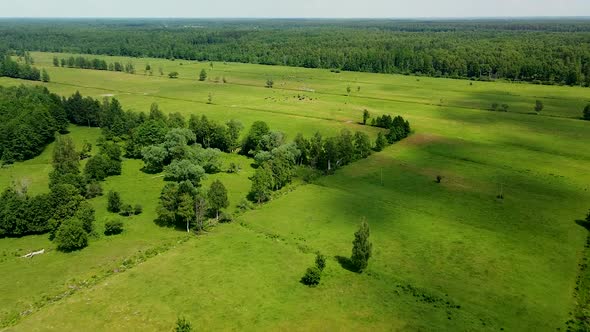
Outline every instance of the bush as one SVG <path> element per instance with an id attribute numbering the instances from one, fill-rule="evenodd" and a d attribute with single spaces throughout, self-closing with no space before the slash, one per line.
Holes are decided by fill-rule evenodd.
<path id="1" fill-rule="evenodd" d="M 192 331 L 192 327 L 190 322 L 187 319 L 183 318 L 178 318 L 176 324 L 175 331 L 178 332 L 188 332 Z"/>
<path id="2" fill-rule="evenodd" d="M 81 249 L 87 246 L 88 242 L 88 234 L 84 229 L 82 224 L 79 220 L 75 219 L 70 219 L 61 223 L 60 227 L 58 229 L 54 239 L 57 245 L 57 249 L 64 252 L 69 252 Z"/>
<path id="3" fill-rule="evenodd" d="M 107 209 L 109 212 L 116 213 L 120 212 L 122 203 L 120 195 L 118 192 L 110 191 L 109 190 L 108 197 L 108 202 Z"/>
<path id="4" fill-rule="evenodd" d="M 311 286 L 315 286 L 319 284 L 320 282 L 321 276 L 321 272 L 316 266 L 308 268 L 304 276 L 302 277 L 301 282 L 306 285 Z"/>
<path id="5" fill-rule="evenodd" d="M 317 268 L 321 271 L 323 271 L 326 265 L 326 256 L 320 253 L 317 253 L 315 263 Z"/>
<path id="6" fill-rule="evenodd" d="M 244 199 L 237 204 L 237 209 L 241 211 L 247 211 L 253 209 L 253 204 L 248 200 L 244 198 Z"/>
<path id="7" fill-rule="evenodd" d="M 173 79 L 178 78 L 179 73 L 177 72 L 171 72 L 168 74 L 169 78 Z"/>
<path id="8" fill-rule="evenodd" d="M 134 207 L 134 214 L 137 215 L 141 214 L 143 212 L 143 208 L 142 205 L 138 204 L 137 203 Z"/>
<path id="9" fill-rule="evenodd" d="M 223 212 L 220 214 L 219 221 L 221 223 L 227 223 L 233 221 L 233 216 L 229 213 Z"/>
<path id="10" fill-rule="evenodd" d="M 104 234 L 108 236 L 113 235 L 119 234 L 123 232 L 123 223 L 119 220 L 111 220 L 105 223 L 105 229 Z"/>
<path id="11" fill-rule="evenodd" d="M 103 194 L 103 190 L 99 182 L 92 182 L 87 185 L 86 196 L 86 198 L 89 199 L 104 195 Z"/>
<path id="12" fill-rule="evenodd" d="M 119 214 L 127 217 L 133 215 L 134 210 L 132 206 L 129 204 L 124 204 L 123 206 L 122 204 L 121 210 Z"/>

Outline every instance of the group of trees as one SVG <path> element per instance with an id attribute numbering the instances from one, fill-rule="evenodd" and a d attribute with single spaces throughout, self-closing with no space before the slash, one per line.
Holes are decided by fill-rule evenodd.
<path id="1" fill-rule="evenodd" d="M 221 214 L 221 210 L 229 207 L 229 201 L 227 191 L 223 183 L 218 180 L 211 183 L 210 187 L 206 190 L 194 185 L 191 181 L 168 182 L 162 190 L 157 211 L 158 216 L 156 222 L 162 225 L 184 229 L 189 233 L 193 228 L 197 233 L 205 228 L 205 221 L 208 216 L 214 217 L 219 221 L 231 221 L 231 216 L 228 214 Z"/>
<path id="2" fill-rule="evenodd" d="M 405 138 L 411 133 L 410 123 L 401 116 L 392 117 L 387 114 L 371 119 L 371 125 L 389 130 L 386 134 L 379 132 L 375 145 L 375 150 L 380 151 L 388 144 L 392 144 Z M 363 122 L 365 125 L 370 117 L 369 113 L 366 109 L 363 113 Z"/>
<path id="3" fill-rule="evenodd" d="M 249 131 L 243 140 L 241 151 L 245 155 L 253 156 L 257 166 L 252 182 L 250 197 L 253 201 L 260 203 L 270 199 L 272 192 L 280 189 L 292 181 L 297 166 L 307 166 L 325 173 L 330 173 L 343 166 L 360 159 L 367 158 L 374 149 L 379 151 L 387 145 L 404 138 L 410 133 L 409 122 L 400 117 L 393 118 L 384 116 L 390 122 L 384 122 L 389 131 L 385 136 L 380 132 L 374 146 L 367 134 L 358 131 L 353 134 L 344 128 L 338 136 L 324 138 L 319 132 L 309 139 L 300 134 L 296 136 L 293 142 L 287 142 L 284 133 L 272 131 L 265 122 L 259 121 L 253 123 Z"/>
<path id="4" fill-rule="evenodd" d="M 26 185 L 20 184 L 15 184 L 4 191 L 0 203 L 0 236 L 20 236 L 32 234 L 50 233 L 50 239 L 55 241 L 58 250 L 69 251 L 84 248 L 87 244 L 88 236 L 93 233 L 94 209 L 83 197 L 86 191 L 86 184 L 80 171 L 79 164 L 79 153 L 75 149 L 74 144 L 69 137 L 57 136 L 53 157 L 53 168 L 49 177 L 50 193 L 33 196 L 28 195 Z"/>
<path id="5" fill-rule="evenodd" d="M 189 22 L 179 20 L 175 21 L 107 21 L 94 24 L 89 22 L 8 22 L 0 25 L 0 44 L 10 48 L 58 52 L 68 52 L 208 61 L 227 61 L 331 69 L 335 72 L 342 70 L 469 78 L 487 80 L 498 78 L 552 84 L 590 85 L 590 48 L 587 43 L 590 26 L 587 22 L 523 21 L 503 21 L 481 22 L 468 21 L 428 22 L 411 22 L 384 20 L 360 21 L 295 21 L 289 20 L 227 21 L 222 23 L 210 21 Z M 193 25 L 199 25 L 201 29 L 194 29 Z"/>
<path id="6" fill-rule="evenodd" d="M 20 63 L 12 59 L 10 53 L 0 50 L 0 76 L 36 81 L 40 81 L 49 82 L 50 80 L 49 75 L 45 69 L 41 70 L 31 65 L 32 61 L 27 61 L 24 63 Z"/>
<path id="7" fill-rule="evenodd" d="M 91 59 L 81 56 L 74 57 L 73 55 L 68 58 L 62 58 L 61 60 L 57 57 L 53 57 L 53 65 L 56 67 L 63 67 L 84 69 L 103 70 L 122 72 L 133 74 L 135 73 L 135 68 L 133 63 L 129 62 L 125 64 L 119 63 L 121 62 L 108 63 L 104 60 L 96 58 Z"/>
<path id="8" fill-rule="evenodd" d="M 68 119 L 60 96 L 50 93 L 45 87 L 31 87 L 19 86 L 17 87 L 0 87 L 0 160 L 8 163 L 30 159 L 41 153 L 47 144 L 53 141 L 56 132 L 64 133 L 67 129 Z"/>

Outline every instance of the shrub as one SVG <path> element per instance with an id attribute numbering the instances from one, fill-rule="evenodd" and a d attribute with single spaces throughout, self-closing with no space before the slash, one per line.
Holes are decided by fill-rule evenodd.
<path id="1" fill-rule="evenodd" d="M 169 78 L 173 79 L 178 78 L 179 73 L 174 71 L 175 72 L 171 72 L 168 74 Z"/>
<path id="2" fill-rule="evenodd" d="M 317 268 L 321 271 L 323 271 L 326 265 L 326 256 L 320 253 L 317 253 L 316 256 L 315 263 Z"/>
<path id="3" fill-rule="evenodd" d="M 110 220 L 105 223 L 105 229 L 104 234 L 108 236 L 113 235 L 119 234 L 123 232 L 123 223 L 119 220 Z"/>
<path id="4" fill-rule="evenodd" d="M 223 223 L 227 223 L 233 221 L 233 216 L 229 213 L 223 212 L 220 214 L 219 221 L 219 222 Z"/>
<path id="5" fill-rule="evenodd" d="M 244 198 L 241 202 L 237 204 L 237 209 L 241 211 L 247 211 L 252 209 L 253 208 L 253 204 L 248 200 Z"/>
<path id="6" fill-rule="evenodd" d="M 103 190 L 99 182 L 92 182 L 87 185 L 86 196 L 86 198 L 89 199 L 99 196 L 103 196 Z"/>
<path id="7" fill-rule="evenodd" d="M 64 252 L 69 252 L 81 249 L 87 246 L 88 242 L 88 234 L 84 229 L 82 224 L 79 220 L 75 219 L 70 219 L 61 223 L 60 227 L 58 229 L 54 239 L 57 245 L 57 249 Z"/>
<path id="8" fill-rule="evenodd" d="M 116 213 L 120 212 L 122 203 L 120 195 L 118 192 L 110 191 L 109 190 L 108 197 L 108 202 L 107 209 L 109 212 Z"/>
<path id="9" fill-rule="evenodd" d="M 442 176 L 438 175 L 437 174 L 436 181 L 437 183 L 441 183 L 442 179 Z"/>
<path id="10" fill-rule="evenodd" d="M 188 332 L 192 331 L 192 327 L 190 322 L 187 319 L 183 318 L 178 318 L 176 324 L 175 331 L 178 332 Z"/>
<path id="11" fill-rule="evenodd" d="M 120 215 L 125 216 L 127 217 L 132 215 L 134 210 L 133 211 L 133 207 L 129 204 L 124 204 L 123 206 L 122 204 L 121 210 L 119 213 Z"/>
<path id="12" fill-rule="evenodd" d="M 315 286 L 319 284 L 320 282 L 321 276 L 321 272 L 316 266 L 308 268 L 304 276 L 302 277 L 301 282 L 306 285 L 311 286 Z"/>
<path id="13" fill-rule="evenodd" d="M 137 203 L 134 207 L 134 214 L 137 215 L 141 214 L 143 212 L 143 208 L 142 205 L 138 204 Z"/>

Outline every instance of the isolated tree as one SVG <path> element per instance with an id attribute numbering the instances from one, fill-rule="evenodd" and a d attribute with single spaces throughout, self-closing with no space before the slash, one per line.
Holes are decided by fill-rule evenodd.
<path id="1" fill-rule="evenodd" d="M 207 104 L 212 104 L 213 102 L 213 97 L 212 93 L 209 93 L 208 95 Z"/>
<path id="2" fill-rule="evenodd" d="M 273 79 L 269 78 L 270 79 L 267 79 L 266 83 L 266 87 L 269 88 L 273 88 L 274 84 L 274 83 Z"/>
<path id="3" fill-rule="evenodd" d="M 354 233 L 355 238 L 353 242 L 353 246 L 351 260 L 352 263 L 359 272 L 361 272 L 368 266 L 368 261 L 372 254 L 372 244 L 369 240 L 370 231 L 369 230 L 369 225 L 363 220 L 357 232 Z"/>
<path id="4" fill-rule="evenodd" d="M 321 271 L 318 267 L 314 266 L 307 269 L 305 274 L 304 275 L 301 280 L 302 283 L 308 286 L 313 287 L 319 284 L 321 279 Z"/>
<path id="5" fill-rule="evenodd" d="M 502 104 L 501 107 L 503 112 L 508 112 L 509 108 L 509 105 L 507 104 Z"/>
<path id="6" fill-rule="evenodd" d="M 116 213 L 120 212 L 122 203 L 122 201 L 119 193 L 114 191 L 109 191 L 108 195 L 107 196 L 107 209 L 109 212 Z"/>
<path id="7" fill-rule="evenodd" d="M 347 86 L 346 90 L 348 95 L 350 95 L 351 91 L 351 87 L 349 86 Z"/>
<path id="8" fill-rule="evenodd" d="M 227 194 L 227 190 L 221 181 L 215 180 L 211 185 L 208 191 L 207 195 L 209 204 L 211 208 L 215 211 L 216 215 L 216 219 L 219 220 L 219 216 L 220 210 L 229 207 L 229 202 Z"/>
<path id="9" fill-rule="evenodd" d="M 590 104 L 589 104 L 585 106 L 583 113 L 583 119 L 588 120 L 590 121 Z"/>
<path id="10" fill-rule="evenodd" d="M 119 234 L 123 232 L 123 222 L 118 219 L 113 219 L 115 220 L 110 220 L 106 222 L 104 228 L 105 226 L 104 233 L 107 237 L 108 236 Z"/>
<path id="11" fill-rule="evenodd" d="M 199 77 L 199 81 L 205 81 L 207 78 L 207 73 L 205 69 L 202 69 L 200 72 Z"/>
<path id="12" fill-rule="evenodd" d="M 42 69 L 41 76 L 42 81 L 45 82 L 50 82 L 50 77 L 47 71 L 45 70 L 47 69 Z"/>
<path id="13" fill-rule="evenodd" d="M 81 249 L 87 246 L 88 242 L 88 234 L 84 229 L 82 224 L 79 220 L 75 219 L 69 219 L 63 222 L 62 222 L 56 233 L 54 240 L 57 245 L 57 249 L 61 251 L 68 252 Z"/>
<path id="14" fill-rule="evenodd" d="M 326 265 L 326 256 L 318 252 L 316 255 L 315 264 L 317 268 L 321 271 L 323 271 Z"/>
<path id="15" fill-rule="evenodd" d="M 150 64 L 146 64 L 145 69 L 146 72 L 148 72 L 152 69 L 151 68 Z"/>
<path id="16" fill-rule="evenodd" d="M 169 78 L 174 79 L 178 78 L 179 74 L 178 72 L 174 71 L 172 72 L 171 72 L 168 74 Z"/>
<path id="17" fill-rule="evenodd" d="M 542 101 L 540 100 L 536 100 L 535 107 L 535 112 L 539 113 L 544 109 L 544 105 Z"/>
<path id="18" fill-rule="evenodd" d="M 59 61 L 58 57 L 54 56 L 53 59 L 53 64 L 55 67 L 59 67 Z"/>
<path id="19" fill-rule="evenodd" d="M 366 125 L 367 121 L 370 117 L 370 114 L 368 110 L 366 108 L 363 112 L 363 125 Z"/>

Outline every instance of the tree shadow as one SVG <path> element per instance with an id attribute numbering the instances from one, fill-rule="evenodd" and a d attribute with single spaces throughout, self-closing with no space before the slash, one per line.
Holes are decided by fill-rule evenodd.
<path id="1" fill-rule="evenodd" d="M 590 221 L 586 220 L 575 220 L 575 223 L 582 227 L 583 227 L 588 231 L 590 231 Z"/>
<path id="2" fill-rule="evenodd" d="M 341 266 L 343 268 L 346 270 L 357 273 L 359 273 L 358 269 L 356 267 L 352 262 L 350 258 L 337 255 L 337 256 L 334 257 Z"/>

